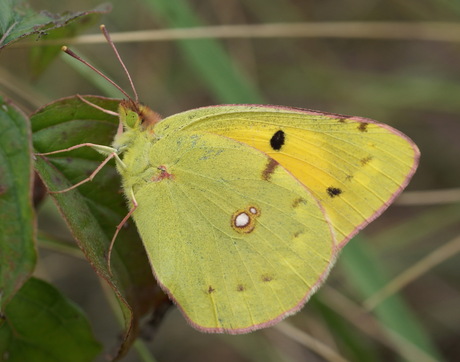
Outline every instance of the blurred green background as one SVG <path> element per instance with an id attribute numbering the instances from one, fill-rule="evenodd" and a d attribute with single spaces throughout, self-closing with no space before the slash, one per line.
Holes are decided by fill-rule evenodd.
<path id="1" fill-rule="evenodd" d="M 211 40 L 136 42 L 119 43 L 118 48 L 130 72 L 142 101 L 164 116 L 197 107 L 223 103 L 264 103 L 300 107 L 372 118 L 391 125 L 407 134 L 418 144 L 422 154 L 420 168 L 402 198 L 347 246 L 325 285 L 302 311 L 279 326 L 240 337 L 202 334 L 189 327 L 177 310 L 170 311 L 153 341 L 143 344 L 152 354 L 142 358 L 135 349 L 124 360 L 136 361 L 154 357 L 159 361 L 297 361 L 347 360 L 358 361 L 441 360 L 456 361 L 460 355 L 460 239 L 460 42 L 418 40 L 409 34 L 406 39 L 364 39 L 373 31 L 375 22 L 396 21 L 405 24 L 419 22 L 460 22 L 460 2 L 447 0 L 347 0 L 341 1 L 267 0 L 137 0 L 132 2 L 112 1 L 113 11 L 101 19 L 113 36 L 120 32 L 178 27 L 241 24 L 329 22 L 328 32 L 342 34 L 340 22 L 367 22 L 361 38 L 314 38 L 285 36 L 262 38 L 247 37 Z M 15 47 L 2 54 L 0 90 L 16 101 L 28 112 L 50 101 L 77 93 L 121 97 L 111 86 L 99 88 L 93 81 L 96 76 L 84 77 L 75 69 L 74 62 L 62 55 L 37 79 L 32 79 L 27 48 Z M 53 283 L 86 311 L 97 336 L 109 351 L 116 343 L 120 329 L 97 277 L 84 260 L 42 248 L 37 274 Z M 102 42 L 97 44 L 78 44 L 71 47 L 130 92 L 126 77 L 108 45 Z M 96 0 L 56 1 L 34 0 L 32 7 L 54 12 L 86 10 L 101 4 Z M 50 200 L 46 200 L 39 209 L 39 223 L 44 228 L 69 237 Z M 394 279 L 402 283 L 395 295 L 380 303 L 370 311 L 365 309 L 365 301 Z M 93 25 L 86 33 L 98 34 L 98 27 Z"/>

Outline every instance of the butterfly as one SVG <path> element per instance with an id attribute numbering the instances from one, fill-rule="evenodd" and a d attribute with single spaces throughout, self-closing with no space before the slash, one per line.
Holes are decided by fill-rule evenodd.
<path id="1" fill-rule="evenodd" d="M 121 126 L 111 147 L 88 144 L 75 146 L 90 146 L 107 156 L 105 163 L 114 157 L 130 210 L 118 228 L 132 216 L 135 222 L 157 281 L 194 327 L 206 332 L 244 333 L 269 326 L 298 311 L 325 280 L 341 249 L 360 230 L 381 214 L 404 189 L 416 170 L 420 154 L 418 148 L 407 136 L 391 127 L 369 119 L 288 107 L 260 105 L 225 105 L 199 108 L 174 115 L 163 119 L 149 108 L 140 103 L 134 98 L 120 102 L 118 113 Z"/>

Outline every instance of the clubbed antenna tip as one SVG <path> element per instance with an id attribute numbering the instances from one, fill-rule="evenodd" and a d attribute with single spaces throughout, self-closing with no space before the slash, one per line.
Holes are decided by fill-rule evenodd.
<path id="1" fill-rule="evenodd" d="M 127 76 L 131 87 L 134 93 L 135 98 L 134 103 L 138 104 L 138 95 L 133 83 L 132 79 L 115 46 L 105 26 L 106 25 L 101 24 L 100 28 L 103 34 L 107 41 L 114 51 L 116 56 L 123 68 L 125 73 Z M 118 89 L 121 93 L 129 99 L 132 100 L 132 99 L 121 87 L 100 71 L 79 56 L 71 50 L 66 46 L 62 46 L 61 49 L 63 51 L 79 61 L 87 66 L 105 79 Z"/>

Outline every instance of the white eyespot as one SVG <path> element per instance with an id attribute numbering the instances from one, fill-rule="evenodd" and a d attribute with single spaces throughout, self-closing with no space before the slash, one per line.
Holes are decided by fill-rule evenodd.
<path id="1" fill-rule="evenodd" d="M 234 221 L 236 227 L 242 228 L 248 225 L 250 221 L 250 218 L 248 214 L 244 212 L 241 212 L 241 213 L 237 215 Z"/>
<path id="2" fill-rule="evenodd" d="M 237 232 L 241 234 L 248 234 L 252 232 L 255 228 L 257 224 L 256 221 L 257 218 L 260 217 L 260 209 L 256 206 L 247 206 L 246 208 L 237 210 L 238 211 L 234 212 L 231 218 L 231 225 L 233 229 Z"/>

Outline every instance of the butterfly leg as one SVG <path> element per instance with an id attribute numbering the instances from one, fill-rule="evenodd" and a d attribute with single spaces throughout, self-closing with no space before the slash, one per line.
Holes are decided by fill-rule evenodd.
<path id="1" fill-rule="evenodd" d="M 81 95 L 77 94 L 76 97 L 78 98 L 83 102 L 94 108 L 99 110 L 104 113 L 118 117 L 120 115 L 116 112 L 114 112 L 107 109 L 101 107 L 87 100 L 83 97 Z"/>
<path id="2" fill-rule="evenodd" d="M 56 193 L 54 194 L 60 193 L 64 193 L 76 188 L 81 185 L 85 183 L 93 180 L 93 179 L 97 174 L 110 160 L 116 156 L 117 156 L 116 153 L 111 153 L 91 174 L 91 175 L 79 182 L 75 184 L 68 188 L 62 190 L 56 191 L 50 191 L 50 193 Z"/>
<path id="3" fill-rule="evenodd" d="M 133 205 L 129 212 L 128 213 L 119 224 L 116 228 L 115 234 L 114 235 L 109 246 L 107 253 L 107 261 L 109 273 L 112 274 L 111 267 L 111 256 L 114 243 L 119 232 L 124 225 L 131 216 L 135 210 L 138 206 L 138 204 L 133 192 L 131 188 L 130 192 Z"/>
<path id="4" fill-rule="evenodd" d="M 101 107 L 87 100 L 83 97 L 81 95 L 77 94 L 76 96 L 83 102 L 94 108 L 99 110 L 104 113 L 115 116 L 119 117 L 119 113 L 108 110 Z M 120 119 L 117 131 L 117 135 L 119 135 L 123 133 L 123 125 L 121 121 Z"/>
<path id="5" fill-rule="evenodd" d="M 117 150 L 112 147 L 102 145 L 90 143 L 83 143 L 65 149 L 44 153 L 38 153 L 35 155 L 44 156 L 51 155 L 69 151 L 84 147 L 90 147 L 94 149 L 100 153 L 107 156 L 105 160 L 92 172 L 90 176 L 70 187 L 59 191 L 50 191 L 50 193 L 63 193 L 71 190 L 87 182 L 92 180 L 101 169 L 114 157 L 119 166 L 124 169 L 126 167 L 123 162 L 118 155 Z"/>
<path id="6" fill-rule="evenodd" d="M 97 144 L 89 143 L 82 143 L 68 148 L 50 152 L 42 153 L 36 153 L 36 155 L 40 156 L 44 156 L 66 152 L 74 150 L 79 148 L 86 147 L 90 147 L 98 151 L 99 152 L 107 155 L 108 154 L 116 152 L 116 151 L 117 150 L 112 147 Z"/>

